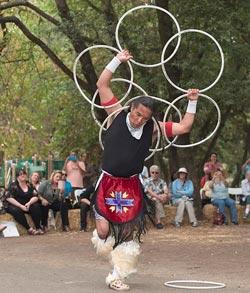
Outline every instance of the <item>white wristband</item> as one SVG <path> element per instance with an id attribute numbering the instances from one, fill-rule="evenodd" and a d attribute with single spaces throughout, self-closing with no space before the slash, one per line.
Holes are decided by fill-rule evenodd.
<path id="1" fill-rule="evenodd" d="M 118 67 L 121 63 L 121 61 L 116 57 L 114 57 L 109 63 L 106 67 L 106 69 L 112 72 L 113 73 L 115 72 Z"/>
<path id="2" fill-rule="evenodd" d="M 188 113 L 195 114 L 196 112 L 197 100 L 189 100 L 186 112 Z"/>

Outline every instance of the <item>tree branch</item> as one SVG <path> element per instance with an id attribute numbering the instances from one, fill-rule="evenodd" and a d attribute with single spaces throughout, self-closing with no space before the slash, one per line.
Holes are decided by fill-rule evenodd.
<path id="1" fill-rule="evenodd" d="M 60 24 L 60 22 L 33 4 L 25 0 L 16 0 L 16 1 L 5 3 L 0 5 L 0 11 L 6 10 L 7 9 L 16 7 L 20 6 L 24 6 L 29 8 L 34 11 L 39 15 L 50 22 L 57 26 L 61 25 Z"/>
<path id="2" fill-rule="evenodd" d="M 102 10 L 96 6 L 94 5 L 93 5 L 92 1 L 86 0 L 84 1 L 87 2 L 90 7 L 97 12 L 101 14 L 102 12 Z"/>
<path id="3" fill-rule="evenodd" d="M 52 61 L 52 62 L 60 68 L 66 75 L 70 77 L 70 79 L 74 80 L 72 71 L 60 60 L 57 56 L 43 41 L 38 38 L 28 30 L 28 29 L 17 17 L 13 16 L 9 16 L 7 17 L 0 17 L 0 24 L 9 23 L 13 23 L 19 27 L 19 28 L 28 39 L 40 47 Z M 89 85 L 84 81 L 80 79 L 78 79 L 79 83 L 83 88 L 89 92 L 91 92 L 90 89 Z"/>

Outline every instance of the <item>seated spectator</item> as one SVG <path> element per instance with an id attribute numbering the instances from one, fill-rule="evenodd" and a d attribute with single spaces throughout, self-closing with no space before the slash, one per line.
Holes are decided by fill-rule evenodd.
<path id="1" fill-rule="evenodd" d="M 6 193 L 6 211 L 11 214 L 18 223 L 27 229 L 28 234 L 33 235 L 40 235 L 44 234 L 42 230 L 40 225 L 41 219 L 41 212 L 40 205 L 38 202 L 38 198 L 35 192 L 33 187 L 27 182 L 27 174 L 25 170 L 21 169 L 16 172 L 16 181 L 11 183 Z M 25 216 L 26 213 L 31 215 L 33 221 L 36 229 L 34 229 L 29 225 Z"/>
<path id="2" fill-rule="evenodd" d="M 163 226 L 161 222 L 161 218 L 165 217 L 164 205 L 169 197 L 168 196 L 168 190 L 166 182 L 162 179 L 160 177 L 160 170 L 158 166 L 153 164 L 150 168 L 150 176 L 145 182 L 145 191 L 149 198 L 154 202 L 155 208 L 155 218 L 156 228 L 162 230 Z"/>
<path id="3" fill-rule="evenodd" d="M 73 196 L 76 198 L 74 205 L 79 208 L 79 205 L 77 206 L 78 201 L 77 200 L 77 196 L 75 196 L 75 195 L 75 191 L 84 188 L 83 182 L 83 178 L 86 171 L 86 168 L 84 162 L 79 160 L 75 152 L 71 151 L 69 156 L 65 161 L 63 169 L 66 172 L 67 176 L 67 180 L 71 183 Z"/>
<path id="4" fill-rule="evenodd" d="M 250 159 L 246 160 L 246 161 L 242 166 L 241 168 L 242 172 L 242 173 L 245 177 L 245 175 L 249 170 L 250 172 Z"/>
<path id="5" fill-rule="evenodd" d="M 47 180 L 41 183 L 38 189 L 38 194 L 41 201 L 42 217 L 42 223 L 44 231 L 48 230 L 48 217 L 49 209 L 52 209 L 55 213 L 60 210 L 62 222 L 63 227 L 63 231 L 68 232 L 69 230 L 68 207 L 68 205 L 65 200 L 62 191 L 58 188 L 58 183 L 61 179 L 61 171 L 53 171 L 49 180 Z"/>
<path id="6" fill-rule="evenodd" d="M 38 191 L 38 188 L 41 182 L 40 177 L 40 176 L 39 172 L 33 172 L 30 177 L 30 183 L 32 187 L 33 187 L 36 192 Z"/>
<path id="7" fill-rule="evenodd" d="M 193 184 L 191 180 L 187 179 L 188 173 L 186 168 L 183 167 L 178 170 L 177 175 L 178 178 L 173 182 L 172 187 L 172 200 L 174 205 L 177 206 L 177 210 L 174 225 L 179 228 L 182 222 L 185 209 L 187 210 L 189 218 L 189 220 L 192 225 L 192 227 L 197 227 L 198 225 L 194 210 L 193 203 L 193 197 L 194 189 Z"/>
<path id="8" fill-rule="evenodd" d="M 219 212 L 224 216 L 224 221 L 226 225 L 227 221 L 225 211 L 225 207 L 229 207 L 231 215 L 231 220 L 233 224 L 238 225 L 238 219 L 236 205 L 234 200 L 229 197 L 228 188 L 228 184 L 222 172 L 223 171 L 216 171 L 209 185 L 212 190 L 212 196 L 211 200 L 212 204 L 219 208 Z"/>
<path id="9" fill-rule="evenodd" d="M 204 164 L 204 168 L 203 168 L 205 173 L 208 173 L 213 174 L 217 171 L 220 170 L 220 172 L 223 168 L 222 164 L 217 160 L 217 155 L 216 153 L 212 153 L 210 156 L 210 157 L 209 161 Z"/>
<path id="10" fill-rule="evenodd" d="M 212 192 L 212 188 L 211 190 L 210 185 L 212 178 L 211 174 L 209 174 L 205 183 L 201 189 L 200 191 L 201 195 L 201 199 L 202 209 L 206 204 L 210 204 L 211 202 Z"/>
<path id="11" fill-rule="evenodd" d="M 210 180 L 211 180 L 211 173 L 208 167 L 205 167 L 204 170 L 204 175 L 201 179 L 200 184 L 200 188 L 203 188 L 206 182 Z"/>
<path id="12" fill-rule="evenodd" d="M 59 186 L 60 192 L 64 195 L 64 199 L 69 203 L 69 209 L 73 200 L 71 196 L 72 194 L 72 188 L 71 184 L 67 179 L 67 174 L 64 169 L 63 171 L 62 169 L 61 174 L 61 181 L 63 182 L 62 186 Z M 59 182 L 60 184 L 60 181 Z"/>
<path id="13" fill-rule="evenodd" d="M 246 203 L 245 213 L 243 217 L 245 219 L 247 219 L 249 215 L 250 209 L 250 170 L 248 171 L 247 171 L 245 175 L 245 179 L 241 181 L 242 194 Z"/>

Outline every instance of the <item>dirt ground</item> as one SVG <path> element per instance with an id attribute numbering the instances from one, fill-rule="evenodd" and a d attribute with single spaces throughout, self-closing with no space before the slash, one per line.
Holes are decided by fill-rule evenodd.
<path id="1" fill-rule="evenodd" d="M 197 228 L 185 227 L 178 229 L 168 226 L 162 230 L 150 230 L 143 239 L 142 252 L 138 269 L 138 273 L 129 278 L 128 283 L 131 287 L 131 291 L 135 293 L 144 292 L 154 293 L 161 292 L 197 292 L 250 293 L 249 275 L 250 271 L 250 225 L 214 227 L 204 225 Z M 71 293 L 114 292 L 106 287 L 104 279 L 110 269 L 110 265 L 97 257 L 90 241 L 91 232 L 79 232 L 61 233 L 49 233 L 43 236 L 24 236 L 17 238 L 0 238 L 0 255 L 1 259 L 0 272 L 1 283 L 0 288 L 0 293 Z M 199 290 L 175 289 L 164 286 L 164 282 L 179 279 L 192 280 L 202 280 L 226 283 L 226 288 L 221 289 Z"/>

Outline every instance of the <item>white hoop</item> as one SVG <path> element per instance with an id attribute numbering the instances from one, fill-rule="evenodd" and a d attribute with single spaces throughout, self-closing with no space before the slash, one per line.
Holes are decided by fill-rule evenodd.
<path id="1" fill-rule="evenodd" d="M 165 138 L 168 143 L 171 143 L 171 145 L 177 147 L 182 148 L 186 148 L 196 146 L 206 141 L 212 137 L 217 130 L 220 124 L 221 118 L 221 113 L 219 108 L 217 104 L 213 99 L 208 96 L 204 94 L 199 93 L 199 96 L 203 97 L 207 99 L 212 102 L 215 106 L 217 110 L 218 118 L 218 120 L 214 130 L 213 131 L 213 132 L 204 139 L 198 142 L 192 144 L 182 145 L 177 144 L 170 142 L 164 130 L 164 134 Z M 175 99 L 171 104 L 175 104 L 178 100 L 182 99 L 182 98 L 187 96 L 187 94 L 183 94 Z M 167 115 L 170 109 L 170 106 L 169 106 L 165 113 L 163 122 L 165 122 Z"/>
<path id="2" fill-rule="evenodd" d="M 87 52 L 92 49 L 99 48 L 104 48 L 109 49 L 118 53 L 120 52 L 119 50 L 113 47 L 106 45 L 95 45 L 90 47 L 89 47 L 84 50 L 79 54 L 74 63 L 73 70 L 73 75 L 75 83 L 78 89 L 84 98 L 91 104 L 92 104 L 92 102 L 88 97 L 82 90 L 78 82 L 76 71 L 77 64 L 80 58 Z M 132 87 L 132 85 L 130 85 L 127 92 L 124 96 L 124 97 L 114 104 L 112 105 L 106 106 L 102 106 L 97 104 L 93 104 L 96 105 L 94 106 L 101 109 L 114 107 L 115 106 L 122 102 L 129 94 L 130 91 Z M 134 74 L 133 73 L 133 69 L 131 64 L 128 60 L 127 63 L 129 67 L 131 76 L 131 81 L 133 81 Z"/>
<path id="3" fill-rule="evenodd" d="M 104 147 L 102 141 L 101 135 L 104 128 L 104 126 L 111 117 L 122 110 L 127 109 L 130 107 L 128 106 L 124 106 L 116 110 L 106 117 L 101 126 L 99 132 L 99 142 L 102 149 L 103 151 L 104 149 Z M 160 140 L 159 132 L 160 133 L 159 127 L 154 118 L 154 117 L 152 118 L 155 124 L 157 125 L 158 135 L 157 141 L 156 148 L 158 148 Z M 156 150 L 154 150 L 149 156 L 145 158 L 145 161 L 149 159 L 155 154 Z"/>
<path id="4" fill-rule="evenodd" d="M 149 97 L 153 99 L 164 103 L 169 105 L 167 109 L 172 108 L 174 108 L 178 114 L 179 116 L 180 122 L 182 119 L 182 117 L 180 112 L 178 108 L 170 102 L 167 101 L 158 97 L 146 95 Z M 171 143 L 169 140 L 168 144 L 169 143 L 168 145 L 162 148 L 158 148 L 158 144 L 157 142 L 157 147 L 153 148 L 154 149 L 150 148 L 149 151 L 157 152 L 158 151 L 162 151 L 168 148 L 177 140 L 178 136 L 175 136 L 175 137 Z M 137 96 L 133 98 L 132 98 L 125 103 L 125 107 L 126 106 L 132 101 L 140 97 L 141 96 Z M 158 135 L 157 139 L 159 138 L 160 132 L 158 124 L 154 121 L 158 131 L 157 134 Z M 165 119 L 166 121 L 166 117 L 164 115 Z M 165 133 L 165 129 L 164 127 L 164 131 Z"/>
<path id="5" fill-rule="evenodd" d="M 131 87 L 133 86 L 135 87 L 142 92 L 143 95 L 147 95 L 146 91 L 141 87 L 139 85 L 132 81 L 126 80 L 128 79 L 118 78 L 114 78 L 116 79 L 112 79 L 111 82 L 118 81 L 122 81 L 128 83 L 130 83 Z M 98 120 L 96 117 L 96 116 L 94 112 L 94 108 L 95 106 L 94 102 L 97 95 L 98 91 L 96 91 L 91 102 L 91 113 L 94 120 L 100 128 L 102 125 Z M 104 130 L 106 130 L 105 126 L 103 129 Z"/>
<path id="6" fill-rule="evenodd" d="M 187 29 L 177 33 L 170 38 L 164 47 L 162 53 L 161 57 L 161 61 L 163 62 L 166 49 L 173 39 L 180 35 L 184 33 L 195 32 L 203 34 L 207 36 L 213 40 L 219 50 L 221 58 L 221 67 L 219 73 L 217 77 L 213 83 L 207 87 L 198 91 L 201 93 L 204 92 L 212 88 L 219 80 L 223 72 L 224 66 L 224 55 L 221 47 L 215 38 L 206 32 L 201 30 L 193 29 Z M 167 73 L 164 65 L 162 63 L 162 70 L 164 74 L 164 75 L 170 84 L 177 89 L 183 92 L 187 92 L 187 90 L 183 89 L 175 84 L 169 77 Z"/>
<path id="7" fill-rule="evenodd" d="M 115 34 L 116 42 L 118 47 L 122 52 L 122 48 L 121 45 L 119 41 L 119 28 L 123 19 L 130 13 L 134 11 L 139 9 L 150 8 L 159 10 L 167 14 L 170 16 L 176 25 L 178 33 L 178 39 L 176 47 L 172 53 L 167 59 L 163 60 L 161 60 L 161 62 L 154 64 L 145 64 L 134 61 L 136 60 L 131 59 L 130 61 L 135 64 L 142 67 L 156 67 L 164 64 L 174 56 L 179 47 L 181 39 L 180 28 L 178 23 L 175 17 L 168 11 L 160 7 L 153 5 L 140 5 L 129 10 L 124 14 L 122 16 L 119 20 L 117 25 L 116 28 Z"/>
<path id="8" fill-rule="evenodd" d="M 227 286 L 223 283 L 214 282 L 206 281 L 188 280 L 177 280 L 173 281 L 169 281 L 164 283 L 165 286 L 174 288 L 185 289 L 200 289 L 198 290 L 205 289 L 218 289 L 226 287 Z M 209 284 L 214 286 L 190 286 L 178 285 L 178 284 L 186 283 L 201 284 Z"/>

